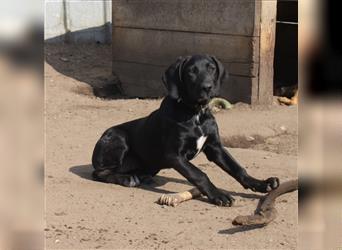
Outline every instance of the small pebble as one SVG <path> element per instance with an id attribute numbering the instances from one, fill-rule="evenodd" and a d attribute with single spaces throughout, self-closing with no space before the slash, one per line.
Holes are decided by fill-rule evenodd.
<path id="1" fill-rule="evenodd" d="M 64 62 L 68 62 L 70 60 L 68 58 L 64 57 L 60 57 L 60 60 Z"/>
<path id="2" fill-rule="evenodd" d="M 247 136 L 249 137 L 246 137 L 246 140 L 250 142 L 255 140 L 255 138 L 251 136 Z"/>
<path id="3" fill-rule="evenodd" d="M 57 216 L 62 216 L 67 214 L 64 212 L 55 212 L 54 214 Z"/>
<path id="4" fill-rule="evenodd" d="M 284 126 L 282 126 L 280 128 L 282 131 L 286 131 L 288 129 Z"/>

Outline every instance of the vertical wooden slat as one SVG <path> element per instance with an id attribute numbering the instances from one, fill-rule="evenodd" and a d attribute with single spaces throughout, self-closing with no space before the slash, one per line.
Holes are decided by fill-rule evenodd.
<path id="1" fill-rule="evenodd" d="M 259 75 L 258 94 L 252 99 L 252 103 L 265 104 L 271 104 L 273 100 L 273 89 L 274 59 L 275 37 L 276 20 L 277 6 L 277 0 L 262 0 L 261 3 L 261 11 L 260 34 L 260 58 Z"/>

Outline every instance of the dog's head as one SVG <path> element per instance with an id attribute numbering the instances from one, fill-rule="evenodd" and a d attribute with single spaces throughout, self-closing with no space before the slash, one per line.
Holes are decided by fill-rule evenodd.
<path id="1" fill-rule="evenodd" d="M 228 76 L 221 62 L 213 56 L 205 55 L 192 55 L 194 56 L 181 57 L 167 69 L 162 79 L 168 91 L 168 95 L 173 98 L 179 100 L 179 99 L 190 105 L 196 106 L 208 104 L 211 99 L 219 94 L 220 87 L 222 83 Z"/>

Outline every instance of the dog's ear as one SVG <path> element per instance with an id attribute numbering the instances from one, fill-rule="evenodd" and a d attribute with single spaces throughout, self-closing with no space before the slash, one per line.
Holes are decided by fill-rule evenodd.
<path id="1" fill-rule="evenodd" d="M 216 66 L 216 81 L 215 85 L 216 85 L 214 89 L 215 94 L 218 95 L 219 93 L 220 88 L 222 83 L 228 79 L 228 73 L 221 62 L 214 56 L 211 56 L 211 57 L 214 62 Z"/>
<path id="2" fill-rule="evenodd" d="M 168 91 L 168 95 L 175 99 L 179 99 L 180 95 L 179 94 L 180 87 L 182 83 L 182 72 L 184 63 L 186 62 L 189 57 L 179 57 L 176 62 L 171 65 L 165 72 L 162 78 L 162 80 Z"/>

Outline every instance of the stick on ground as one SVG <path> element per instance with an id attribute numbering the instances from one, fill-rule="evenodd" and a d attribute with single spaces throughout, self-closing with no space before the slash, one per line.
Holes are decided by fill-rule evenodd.
<path id="1" fill-rule="evenodd" d="M 277 215 L 277 212 L 274 206 L 276 198 L 283 194 L 297 190 L 298 190 L 298 179 L 282 183 L 277 189 L 273 190 L 269 193 L 261 198 L 257 209 L 254 215 L 242 216 L 238 216 L 231 222 L 235 225 L 266 225 L 275 219 Z M 200 197 L 201 195 L 200 191 L 196 187 L 187 191 L 171 194 L 163 194 L 156 203 L 163 205 L 173 206 L 174 207 L 185 201 Z"/>
<path id="2" fill-rule="evenodd" d="M 262 198 L 261 198 L 257 209 L 254 215 L 242 216 L 238 216 L 232 221 L 233 225 L 266 225 L 275 219 L 277 215 L 277 212 L 274 206 L 276 198 L 283 194 L 297 190 L 298 190 L 298 179 L 282 183 L 277 189 L 273 190 Z"/>
<path id="3" fill-rule="evenodd" d="M 164 194 L 158 199 L 157 203 L 161 205 L 166 205 L 175 207 L 176 206 L 185 201 L 193 199 L 201 196 L 201 192 L 196 188 L 194 188 L 187 191 L 171 194 Z"/>

